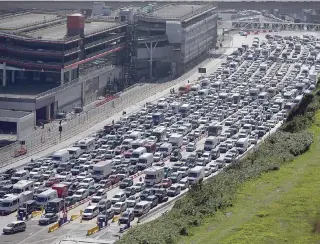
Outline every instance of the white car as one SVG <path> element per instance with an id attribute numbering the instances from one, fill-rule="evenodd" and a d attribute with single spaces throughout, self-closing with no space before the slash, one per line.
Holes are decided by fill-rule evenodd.
<path id="1" fill-rule="evenodd" d="M 156 152 L 153 157 L 154 161 L 155 162 L 159 162 L 163 160 L 163 154 L 160 152 Z"/>
<path id="2" fill-rule="evenodd" d="M 127 198 L 125 202 L 127 203 L 127 207 L 132 208 L 130 207 L 134 207 L 139 201 L 140 203 L 140 196 L 134 195 L 130 196 L 129 198 Z"/>
<path id="3" fill-rule="evenodd" d="M 113 210 L 115 214 L 120 214 L 127 210 L 127 203 L 125 202 L 118 202 L 114 204 L 112 208 L 112 210 Z"/>

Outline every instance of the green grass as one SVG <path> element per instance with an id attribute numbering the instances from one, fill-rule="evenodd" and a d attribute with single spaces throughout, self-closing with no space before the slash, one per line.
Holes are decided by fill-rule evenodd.
<path id="1" fill-rule="evenodd" d="M 316 113 L 315 122 L 309 130 L 314 134 L 314 141 L 309 151 L 298 157 L 293 161 L 281 167 L 280 170 L 265 173 L 257 179 L 252 180 L 246 183 L 238 190 L 235 202 L 233 206 L 217 213 L 214 217 L 206 218 L 202 226 L 192 228 L 189 236 L 180 238 L 179 244 L 213 244 L 217 243 L 222 244 L 262 244 L 299 243 L 303 244 L 316 243 L 320 243 L 320 233 L 313 233 L 313 225 L 314 219 L 320 212 L 320 112 Z"/>

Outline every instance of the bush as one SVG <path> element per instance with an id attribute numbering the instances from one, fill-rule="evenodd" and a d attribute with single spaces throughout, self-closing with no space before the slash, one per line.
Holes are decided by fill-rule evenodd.
<path id="1" fill-rule="evenodd" d="M 147 224 L 138 226 L 130 230 L 118 243 L 121 244 L 163 244 L 176 243 L 180 235 L 189 235 L 189 227 L 200 225 L 203 217 L 214 215 L 219 209 L 223 209 L 232 205 L 235 199 L 237 188 L 248 179 L 259 177 L 262 173 L 274 170 L 278 170 L 282 164 L 289 162 L 299 155 L 307 151 L 312 143 L 313 139 L 312 135 L 305 130 L 311 123 L 315 113 L 319 107 L 318 96 L 306 95 L 298 108 L 288 117 L 288 121 L 282 126 L 280 130 L 269 137 L 254 151 L 239 162 L 224 169 L 221 173 L 207 181 L 205 184 L 201 183 L 192 187 L 186 196 L 176 202 L 172 210 L 164 216 Z M 266 216 L 264 212 L 261 217 Z"/>

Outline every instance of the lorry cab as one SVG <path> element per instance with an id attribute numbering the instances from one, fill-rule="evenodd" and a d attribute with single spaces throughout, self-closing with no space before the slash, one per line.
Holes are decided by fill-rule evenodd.
<path id="1" fill-rule="evenodd" d="M 47 203 L 53 199 L 58 198 L 58 195 L 56 190 L 52 189 L 49 189 L 39 194 L 36 199 L 37 205 L 37 209 L 42 209 Z"/>
<path id="2" fill-rule="evenodd" d="M 20 206 L 18 210 L 18 213 L 22 212 L 25 213 L 30 214 L 34 211 L 36 211 L 37 207 L 36 201 L 34 200 L 29 200 L 27 201 Z"/>
<path id="3" fill-rule="evenodd" d="M 63 211 L 64 205 L 64 199 L 60 198 L 57 198 L 53 199 L 49 201 L 48 202 L 45 207 L 45 213 L 59 213 L 62 209 Z"/>
<path id="4" fill-rule="evenodd" d="M 143 155 L 145 152 L 146 154 L 146 148 L 144 147 L 140 147 L 136 149 L 132 152 L 130 159 L 130 162 L 134 164 L 135 164 L 139 161 L 139 157 Z"/>

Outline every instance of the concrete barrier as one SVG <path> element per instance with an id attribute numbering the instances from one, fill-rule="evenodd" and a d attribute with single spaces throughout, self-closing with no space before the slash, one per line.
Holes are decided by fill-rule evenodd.
<path id="1" fill-rule="evenodd" d="M 59 227 L 59 223 L 57 223 L 53 224 L 53 225 L 49 227 L 48 231 L 49 233 L 54 231 L 58 229 Z"/>
<path id="2" fill-rule="evenodd" d="M 92 228 L 87 231 L 87 236 L 89 236 L 99 231 L 99 226 L 96 226 Z"/>
<path id="3" fill-rule="evenodd" d="M 71 215 L 71 221 L 73 221 L 80 217 L 82 215 L 78 214 L 74 214 L 76 215 Z"/>
<path id="4" fill-rule="evenodd" d="M 31 214 L 32 218 L 39 216 L 44 212 L 42 211 L 33 211 Z"/>
<path id="5" fill-rule="evenodd" d="M 118 221 L 119 220 L 119 216 L 114 216 L 112 219 L 112 221 L 113 223 Z"/>

